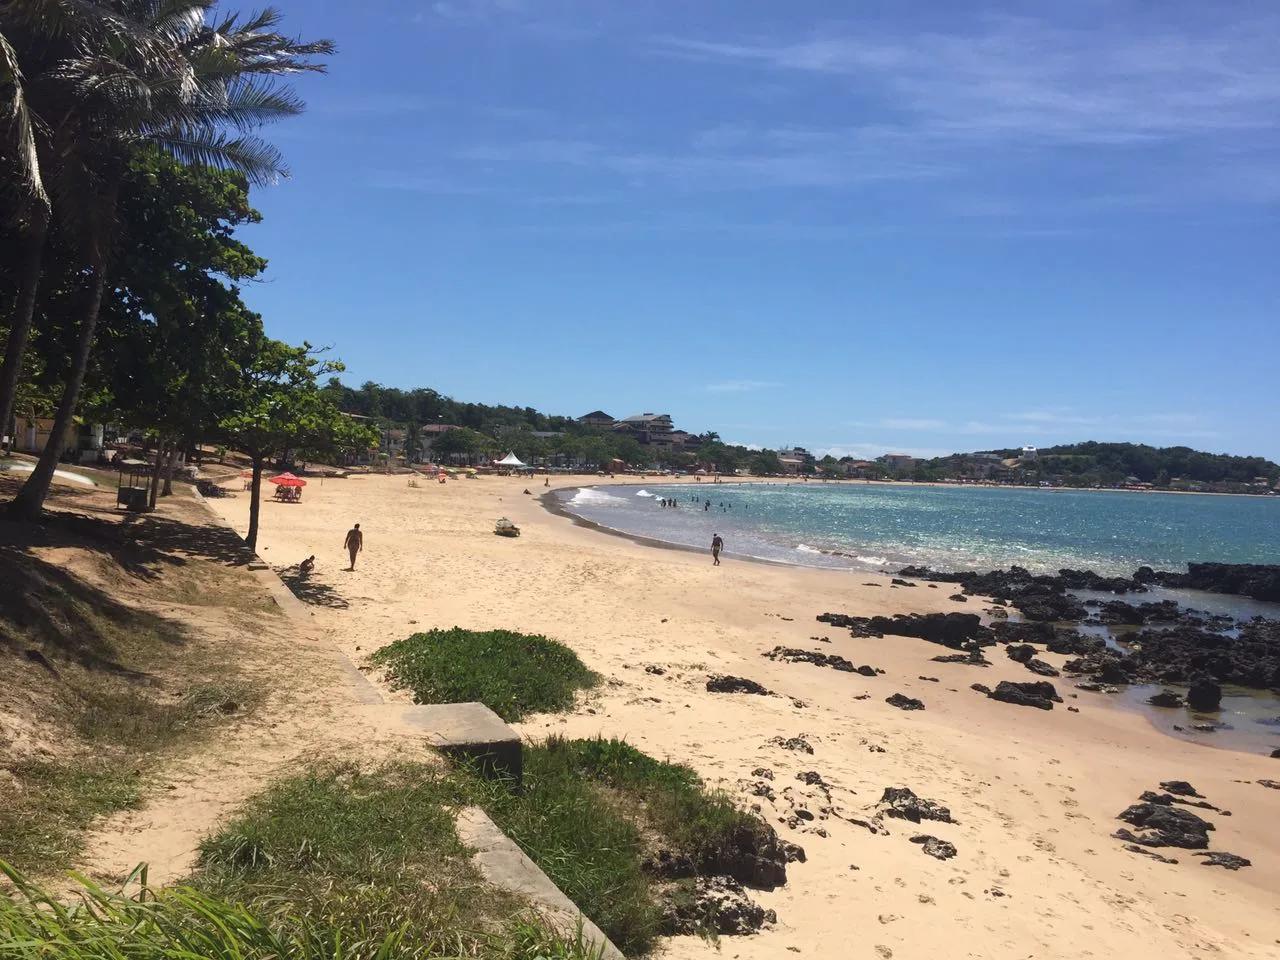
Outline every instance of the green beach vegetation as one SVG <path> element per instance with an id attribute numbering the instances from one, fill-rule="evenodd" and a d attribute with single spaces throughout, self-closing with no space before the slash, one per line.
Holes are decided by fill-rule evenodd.
<path id="1" fill-rule="evenodd" d="M 396 686 L 410 690 L 418 703 L 481 702 L 507 721 L 518 721 L 531 713 L 571 710 L 578 692 L 598 684 L 598 676 L 586 668 L 571 649 L 546 637 L 503 630 L 473 631 L 456 627 L 450 630 L 434 630 L 413 635 L 382 648 L 369 657 L 372 662 L 386 667 L 390 679 Z"/>
<path id="2" fill-rule="evenodd" d="M 600 928 L 629 957 L 652 951 L 661 933 L 672 932 L 668 916 L 673 908 L 694 902 L 695 873 L 703 875 L 731 873 L 734 860 L 764 850 L 775 841 L 772 829 L 756 816 L 739 810 L 728 796 L 708 789 L 690 768 L 655 759 L 619 739 L 551 740 L 525 747 L 522 789 L 513 791 L 500 781 L 475 781 L 479 805 Z M 698 926 L 705 935 L 715 935 L 716 916 L 706 915 Z M 664 862 L 688 864 L 678 879 L 660 865 Z"/>

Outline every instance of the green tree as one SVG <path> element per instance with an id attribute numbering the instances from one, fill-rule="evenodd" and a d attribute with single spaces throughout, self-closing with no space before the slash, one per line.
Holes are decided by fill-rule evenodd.
<path id="1" fill-rule="evenodd" d="M 42 509 L 67 430 L 73 421 L 91 354 L 110 263 L 112 235 L 122 180 L 131 155 L 143 143 L 168 152 L 183 162 L 239 169 L 258 182 L 270 182 L 286 172 L 279 152 L 247 132 L 267 122 L 302 112 L 302 101 L 270 78 L 324 68 L 312 58 L 333 52 L 330 42 L 302 43 L 273 32 L 280 15 L 270 10 L 242 20 L 234 14 L 209 23 L 215 0 L 188 0 L 179 10 L 171 0 L 98 0 L 94 3 L 50 3 L 43 0 L 11 0 L 0 25 L 7 40 L 21 35 L 23 42 L 12 44 L 18 66 L 27 78 L 25 105 L 49 137 L 36 137 L 37 157 L 43 147 L 50 160 L 43 165 L 58 182 L 53 212 L 70 226 L 83 258 L 86 291 L 78 338 L 50 439 L 33 473 L 8 508 L 10 518 L 33 520 Z M 42 270 L 43 232 L 29 219 L 23 232 L 30 246 L 40 245 L 29 257 L 33 270 L 24 277 L 18 313 L 26 310 Z M 13 342 L 24 326 L 17 316 L 6 349 L 6 372 L 0 375 L 0 413 L 6 416 L 12 405 L 10 360 L 20 364 L 26 344 Z"/>
<path id="2" fill-rule="evenodd" d="M 784 472 L 782 463 L 777 453 L 771 450 L 761 450 L 752 456 L 749 467 L 752 474 L 758 476 L 778 475 Z"/>
<path id="3" fill-rule="evenodd" d="M 319 377 L 344 369 L 340 362 L 322 360 L 308 343 L 298 347 L 265 338 L 252 338 L 244 352 L 244 362 L 235 394 L 235 411 L 220 422 L 220 430 L 232 444 L 249 455 L 252 466 L 250 513 L 246 543 L 255 550 L 259 526 L 262 469 L 272 459 L 302 449 L 314 456 L 377 445 L 377 430 L 361 425 L 339 411 L 319 385 Z"/>

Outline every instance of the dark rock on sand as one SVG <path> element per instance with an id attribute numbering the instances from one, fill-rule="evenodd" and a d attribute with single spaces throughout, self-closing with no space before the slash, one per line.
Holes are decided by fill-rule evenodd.
<path id="1" fill-rule="evenodd" d="M 1256 783 L 1267 788 L 1280 790 L 1280 782 L 1275 781 L 1268 779 L 1259 779 Z"/>
<path id="2" fill-rule="evenodd" d="M 878 672 L 875 668 L 865 664 L 858 667 L 854 672 L 866 677 L 875 677 Z"/>
<path id="3" fill-rule="evenodd" d="M 818 666 L 829 667 L 842 672 L 855 672 L 855 666 L 843 657 L 781 646 L 777 646 L 772 650 L 761 655 L 775 661 L 782 660 L 786 662 L 807 662 Z"/>
<path id="4" fill-rule="evenodd" d="M 1063 668 L 1068 674 L 1087 675 L 1095 684 L 1128 684 L 1134 680 L 1134 661 L 1123 654 L 1109 649 L 1103 649 L 1066 662 Z"/>
<path id="5" fill-rule="evenodd" d="M 1161 788 L 1171 794 L 1179 796 L 1199 798 L 1204 798 L 1188 781 L 1175 781 L 1164 781 L 1159 784 Z"/>
<path id="6" fill-rule="evenodd" d="M 899 578 L 891 578 L 891 585 L 906 587 L 916 587 L 918 584 Z"/>
<path id="7" fill-rule="evenodd" d="M 936 656 L 930 659 L 933 662 L 946 663 L 958 663 L 985 667 L 990 665 L 990 661 L 985 658 L 980 649 L 976 649 L 967 654 L 953 654 Z"/>
<path id="8" fill-rule="evenodd" d="M 1210 866 L 1218 866 L 1233 871 L 1253 865 L 1249 859 L 1231 853 L 1219 851 L 1196 853 L 1195 856 L 1204 858 L 1201 865 Z"/>
<path id="9" fill-rule="evenodd" d="M 1161 794 L 1151 791 L 1145 791 L 1139 796 L 1140 801 L 1168 806 L 1177 804 L 1214 811 L 1229 816 L 1229 811 L 1224 811 L 1212 804 L 1204 800 L 1191 800 L 1167 793 Z"/>
<path id="10" fill-rule="evenodd" d="M 955 823 L 948 808 L 932 800 L 918 797 L 910 788 L 886 787 L 878 804 L 878 811 L 892 818 L 904 819 L 918 824 L 923 820 L 931 820 L 948 823 Z"/>
<path id="11" fill-rule="evenodd" d="M 1052 684 L 1046 681 L 1020 682 L 1001 681 L 988 696 L 993 699 L 1017 705 L 1031 706 L 1046 710 L 1051 710 L 1054 702 L 1063 702 Z"/>
<path id="12" fill-rule="evenodd" d="M 758 889 L 770 890 L 786 883 L 786 868 L 789 844 L 781 841 L 771 826 L 759 821 L 738 826 L 725 841 L 698 861 L 698 873 L 702 876 L 728 876 L 739 882 Z"/>
<path id="13" fill-rule="evenodd" d="M 1051 623 L 1019 621 L 1004 621 L 992 625 L 990 629 L 999 643 L 1020 644 L 1031 643 L 1048 644 L 1056 635 L 1055 627 Z"/>
<path id="14" fill-rule="evenodd" d="M 762 685 L 754 681 L 744 678 L 729 676 L 722 676 L 716 675 L 708 679 L 706 683 L 706 691 L 716 693 L 743 693 L 759 695 L 772 695 L 770 691 Z"/>
<path id="15" fill-rule="evenodd" d="M 1270 758 L 1275 759 L 1280 759 L 1280 748 L 1271 751 Z"/>
<path id="16" fill-rule="evenodd" d="M 753 770 L 751 775 L 754 777 L 770 780 L 774 780 L 774 774 L 772 770 L 768 768 L 760 767 Z"/>
<path id="17" fill-rule="evenodd" d="M 1175 865 L 1179 862 L 1177 859 L 1166 857 L 1153 851 L 1131 843 L 1125 845 L 1124 849 L 1130 852 L 1143 855 L 1162 863 Z"/>
<path id="18" fill-rule="evenodd" d="M 1056 677 L 1060 675 L 1058 670 L 1045 661 L 1036 658 L 1032 658 L 1024 663 L 1027 669 L 1036 674 L 1041 676 Z"/>
<path id="19" fill-rule="evenodd" d="M 739 882 L 729 877 L 713 876 L 697 878 L 692 897 L 669 898 L 665 904 L 661 928 L 664 935 L 704 935 L 709 932 L 724 936 L 739 936 L 757 933 L 764 925 L 776 923 L 776 911 L 767 910 L 751 900 Z"/>
<path id="20" fill-rule="evenodd" d="M 970 644 L 988 645 L 995 643 L 989 630 L 981 624 L 981 617 L 977 614 L 951 613 L 933 613 L 929 614 L 900 614 L 891 618 L 879 616 L 870 618 L 867 622 L 868 629 L 877 633 L 917 638 L 955 649 L 967 649 Z"/>
<path id="21" fill-rule="evenodd" d="M 907 697 L 900 693 L 897 693 L 887 698 L 885 702 L 900 709 L 909 711 L 925 709 L 925 705 L 920 700 Z"/>
<path id="22" fill-rule="evenodd" d="M 929 835 L 917 835 L 910 838 L 910 842 L 920 844 L 924 853 L 940 860 L 950 859 L 957 855 L 957 848 L 951 843 Z"/>
<path id="23" fill-rule="evenodd" d="M 1115 835 L 1119 839 L 1149 847 L 1171 846 L 1189 849 L 1206 849 L 1208 845 L 1208 832 L 1216 829 L 1212 823 L 1186 810 L 1171 806 L 1149 803 L 1139 803 L 1131 806 L 1118 815 L 1119 819 L 1136 827 L 1142 832 L 1136 835 L 1125 829 L 1118 830 Z"/>
<path id="24" fill-rule="evenodd" d="M 810 754 L 814 753 L 812 746 L 802 737 L 784 738 L 780 736 L 775 736 L 768 743 L 778 746 L 788 750 Z"/>
<path id="25" fill-rule="evenodd" d="M 1034 657 L 1038 650 L 1029 644 L 1011 644 L 1005 648 L 1006 655 L 1013 661 L 1021 663 L 1025 663 Z"/>
<path id="26" fill-rule="evenodd" d="M 1106 644 L 1103 638 L 1082 634 L 1074 630 L 1060 629 L 1055 632 L 1054 637 L 1047 642 L 1046 649 L 1051 653 L 1075 656 L 1083 656 L 1099 652 L 1106 649 Z"/>
<path id="27" fill-rule="evenodd" d="M 954 594 L 949 597 L 950 600 L 956 602 L 967 602 L 967 597 L 962 594 Z"/>
<path id="28" fill-rule="evenodd" d="M 1174 692 L 1168 691 L 1162 691 L 1148 698 L 1146 702 L 1150 705 L 1158 707 L 1169 708 L 1178 708 L 1183 706 L 1184 702 L 1182 696 Z"/>
<path id="29" fill-rule="evenodd" d="M 992 692 L 990 688 L 981 683 L 972 683 L 969 688 L 985 695 L 990 696 Z"/>
<path id="30" fill-rule="evenodd" d="M 1191 684 L 1186 697 L 1187 705 L 1193 710 L 1203 712 L 1216 711 L 1220 708 L 1222 696 L 1222 687 L 1217 683 L 1209 679 L 1199 678 Z"/>
<path id="31" fill-rule="evenodd" d="M 651 665 L 645 667 L 645 672 L 657 676 L 663 676 L 666 672 L 664 668 L 657 666 Z"/>

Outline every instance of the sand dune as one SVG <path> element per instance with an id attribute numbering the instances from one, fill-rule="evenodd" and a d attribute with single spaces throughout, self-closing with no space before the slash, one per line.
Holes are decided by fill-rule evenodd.
<path id="1" fill-rule="evenodd" d="M 1049 713 L 990 701 L 969 689 L 969 683 L 1032 679 L 1022 667 L 997 656 L 990 668 L 929 662 L 941 648 L 907 638 L 856 639 L 813 619 L 827 610 L 860 614 L 970 610 L 947 599 L 948 589 L 891 589 L 886 578 L 733 562 L 714 569 L 708 556 L 650 548 L 586 529 L 546 512 L 518 479 L 489 478 L 410 488 L 403 477 L 366 476 L 311 482 L 301 505 L 264 503 L 260 552 L 274 566 L 286 567 L 316 553 L 314 627 L 354 659 L 418 629 L 458 625 L 544 633 L 570 645 L 609 681 L 572 716 L 533 718 L 523 734 L 618 735 L 657 755 L 684 762 L 764 812 L 785 837 L 804 846 L 809 861 L 792 866 L 788 886 L 757 898 L 778 911 L 779 925 L 758 937 L 722 941 L 721 955 L 740 958 L 825 957 L 1276 957 L 1280 952 L 1280 795 L 1255 781 L 1280 777 L 1280 761 L 1170 740 L 1137 716 L 1059 681 L 1066 703 Z M 1189 851 L 1161 850 L 1181 861 L 1175 867 L 1132 854 L 1113 838 L 1116 814 L 1162 780 L 1187 779 L 1232 817 L 1205 813 L 1218 826 L 1211 847 L 1250 857 L 1254 866 L 1234 873 L 1202 865 Z M 949 806 L 956 824 L 885 821 L 887 836 L 849 821 L 868 819 L 887 786 L 902 786 Z M 760 656 L 779 644 L 833 653 L 886 671 L 873 678 Z M 709 672 L 753 678 L 781 696 L 717 695 L 704 690 Z M 354 572 L 344 571 L 343 535 L 360 521 L 367 544 Z M 939 862 L 909 840 L 916 833 L 932 834 L 957 846 L 956 858 Z M 248 501 L 242 495 L 212 503 L 238 530 L 245 527 Z M 712 957 L 716 948 L 683 938 L 668 947 L 671 957 Z M 905 713 L 883 702 L 895 692 L 924 700 L 925 711 Z M 519 540 L 493 536 L 493 520 L 505 514 L 523 527 Z M 755 795 L 759 767 L 771 771 L 774 800 Z M 770 742 L 803 735 L 814 753 L 795 752 Z M 796 778 L 811 770 L 820 774 L 830 793 Z M 796 806 L 815 815 L 789 828 Z"/>

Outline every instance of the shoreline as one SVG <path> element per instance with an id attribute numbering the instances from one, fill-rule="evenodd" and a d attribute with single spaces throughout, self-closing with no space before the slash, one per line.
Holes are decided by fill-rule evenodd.
<path id="1" fill-rule="evenodd" d="M 825 609 L 864 615 L 964 610 L 940 589 L 894 590 L 880 574 L 869 587 L 839 570 L 743 562 L 714 567 L 694 550 L 660 549 L 584 526 L 527 495 L 523 479 L 500 478 L 409 488 L 402 477 L 370 477 L 359 483 L 314 485 L 301 506 L 264 503 L 259 554 L 279 569 L 317 553 L 312 624 L 357 664 L 382 645 L 431 627 L 517 630 L 568 643 L 605 682 L 570 714 L 531 717 L 517 728 L 524 738 L 617 736 L 658 757 L 682 763 L 747 807 L 757 803 L 783 839 L 803 845 L 808 858 L 789 869 L 787 885 L 752 897 L 779 916 L 774 929 L 726 944 L 742 960 L 784 960 L 798 950 L 821 957 L 856 928 L 899 957 L 950 955 L 958 942 L 992 960 L 1020 960 L 1028 954 L 1076 960 L 1102 955 L 1151 960 L 1172 954 L 1250 960 L 1267 956 L 1280 920 L 1280 837 L 1274 829 L 1274 794 L 1255 780 L 1280 775 L 1278 761 L 1175 739 L 1101 695 L 1061 688 L 1064 701 L 1049 712 L 998 703 L 967 689 L 972 681 L 1031 680 L 1024 666 L 1001 658 L 985 668 L 932 662 L 938 646 L 907 638 L 860 639 L 813 621 Z M 1204 869 L 1180 850 L 1178 867 L 1137 857 L 1112 838 L 1116 813 L 1173 777 L 1187 780 L 1234 816 L 1216 820 L 1214 847 L 1250 857 L 1255 866 L 1234 873 Z M 958 822 L 914 826 L 887 820 L 888 834 L 862 828 L 886 786 L 906 787 L 949 806 Z M 816 650 L 885 671 L 873 677 L 767 658 L 775 646 Z M 714 694 L 704 688 L 710 673 L 748 677 L 776 692 L 775 696 Z M 716 948 L 694 938 L 674 938 L 664 947 L 663 960 L 714 960 Z M 908 838 L 924 831 L 956 844 L 959 854 L 945 863 L 924 855 Z M 351 573 L 338 546 L 353 520 L 366 531 L 365 552 Z M 209 502 L 239 532 L 247 521 L 247 499 L 238 495 Z M 905 713 L 884 702 L 894 692 L 925 701 L 926 710 Z M 493 536 L 493 521 L 504 514 L 524 530 L 518 539 Z M 778 743 L 802 736 L 813 752 L 794 752 Z M 390 703 L 407 701 L 372 674 Z M 818 772 L 830 796 L 804 779 Z"/>

